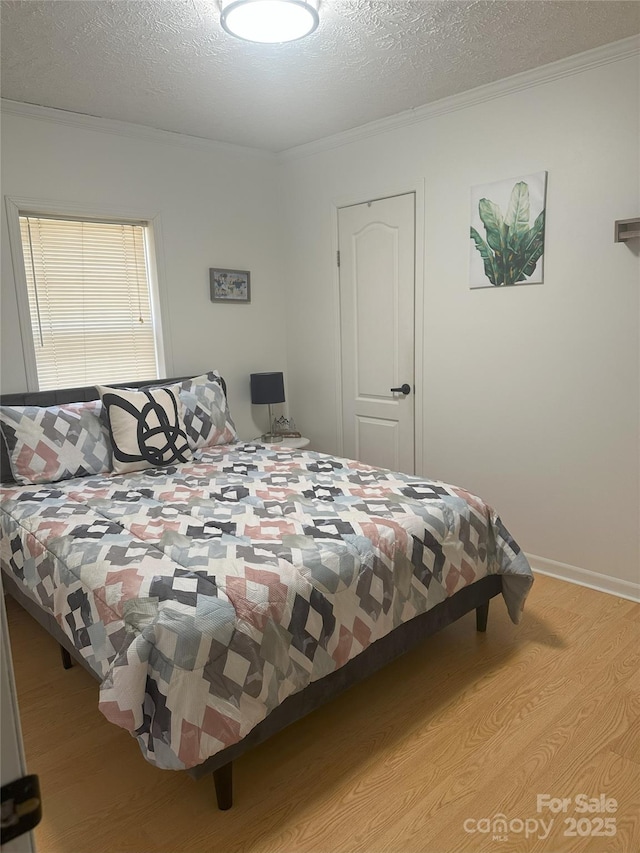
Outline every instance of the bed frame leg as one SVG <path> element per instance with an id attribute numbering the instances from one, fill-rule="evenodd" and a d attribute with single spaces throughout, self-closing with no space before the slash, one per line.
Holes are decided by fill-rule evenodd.
<path id="1" fill-rule="evenodd" d="M 70 654 L 67 649 L 60 645 L 60 649 L 62 662 L 64 669 L 67 670 L 73 667 L 73 660 Z"/>
<path id="2" fill-rule="evenodd" d="M 214 782 L 218 807 L 221 810 L 227 810 L 231 808 L 233 800 L 232 777 L 232 761 L 213 771 Z"/>
<path id="3" fill-rule="evenodd" d="M 488 614 L 489 610 L 489 603 L 488 600 L 485 604 L 481 605 L 476 608 L 476 627 L 478 632 L 485 632 L 487 627 Z"/>

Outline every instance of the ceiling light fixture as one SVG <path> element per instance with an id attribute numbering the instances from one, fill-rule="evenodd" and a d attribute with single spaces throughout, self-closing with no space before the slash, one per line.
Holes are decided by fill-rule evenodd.
<path id="1" fill-rule="evenodd" d="M 318 0 L 222 0 L 221 25 L 229 34 L 248 41 L 264 43 L 280 43 L 298 40 L 312 33 L 317 27 L 319 22 L 318 9 Z"/>

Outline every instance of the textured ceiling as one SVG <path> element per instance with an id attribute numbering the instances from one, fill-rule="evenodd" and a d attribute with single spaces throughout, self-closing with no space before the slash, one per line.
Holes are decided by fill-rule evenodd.
<path id="1" fill-rule="evenodd" d="M 4 98 L 131 122 L 206 138 L 278 151 L 401 112 L 640 32 L 640 2 L 626 1 L 485 0 L 429 2 L 425 0 L 320 0 L 320 27 L 306 39 L 286 45 L 257 45 L 233 39 L 220 28 L 218 0 L 89 0 L 7 0 L 2 3 L 2 94 Z"/>

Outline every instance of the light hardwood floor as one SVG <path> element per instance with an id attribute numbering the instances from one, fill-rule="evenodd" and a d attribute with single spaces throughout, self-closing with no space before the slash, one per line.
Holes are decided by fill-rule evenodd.
<path id="1" fill-rule="evenodd" d="M 510 624 L 502 600 L 492 601 L 487 634 L 477 634 L 471 613 L 376 675 L 239 760 L 235 769 L 235 805 L 229 812 L 217 812 L 211 779 L 195 782 L 183 773 L 160 771 L 145 762 L 134 740 L 104 719 L 97 709 L 97 684 L 79 667 L 63 671 L 56 643 L 17 605 L 8 599 L 8 613 L 28 768 L 40 775 L 45 816 L 35 835 L 39 853 L 147 853 L 151 851 L 242 853 L 414 853 L 497 853 L 639 853 L 640 843 L 640 605 L 538 575 L 520 626 Z M 575 796 L 616 798 L 615 813 L 578 813 Z M 537 794 L 572 799 L 565 813 L 537 812 Z M 494 839 L 481 821 L 501 813 L 509 823 L 507 840 Z M 596 818 L 615 817 L 615 837 L 590 835 L 601 826 Z M 547 837 L 538 821 L 555 818 Z"/>

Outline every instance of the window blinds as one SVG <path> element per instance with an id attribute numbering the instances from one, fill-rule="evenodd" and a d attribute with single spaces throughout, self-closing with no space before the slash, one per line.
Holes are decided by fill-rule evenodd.
<path id="1" fill-rule="evenodd" d="M 145 245 L 145 225 L 137 224 L 62 219 L 24 214 L 19 216 L 39 386 L 41 390 L 85 385 L 157 378 L 158 374 Z"/>

